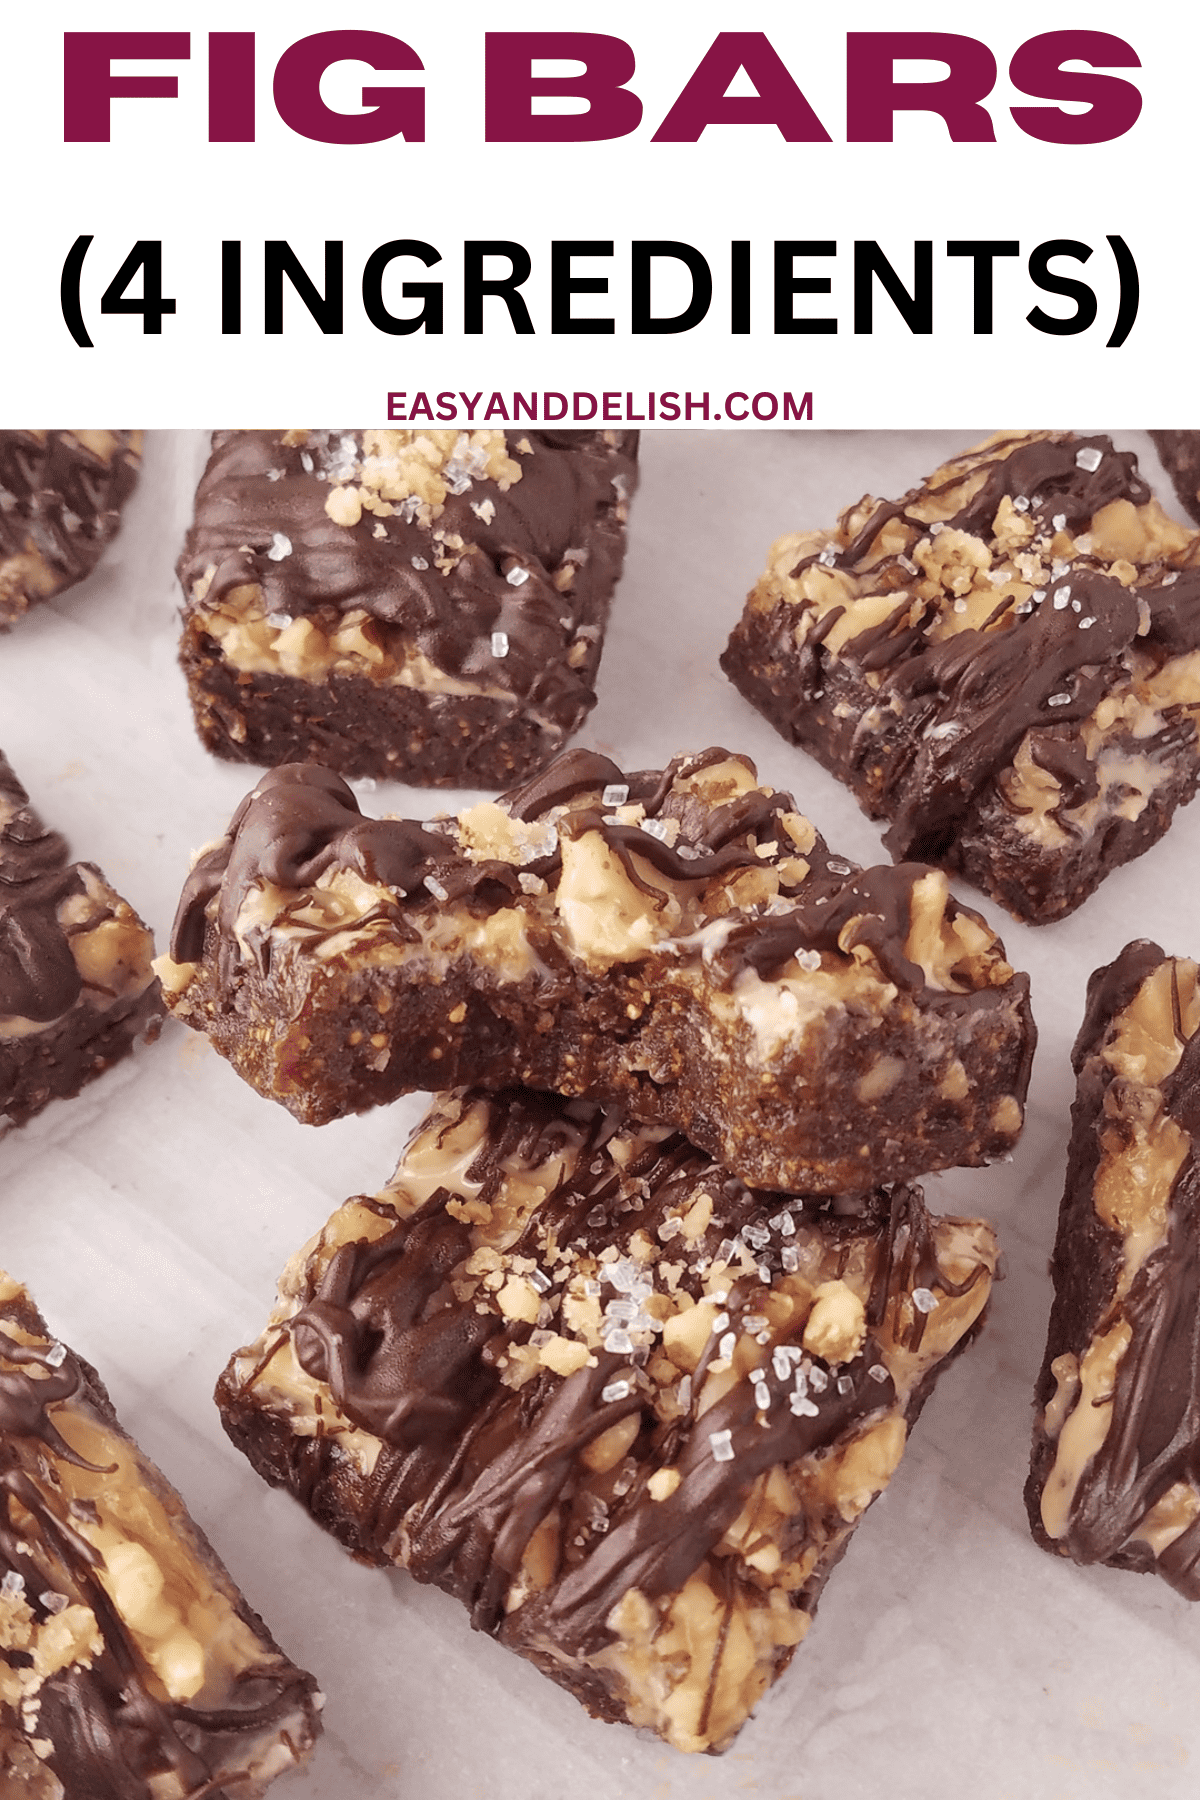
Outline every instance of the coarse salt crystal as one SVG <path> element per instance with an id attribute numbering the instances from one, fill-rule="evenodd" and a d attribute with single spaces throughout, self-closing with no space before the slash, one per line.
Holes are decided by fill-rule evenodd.
<path id="1" fill-rule="evenodd" d="M 516 566 L 509 570 L 505 578 L 507 584 L 517 588 L 523 585 L 530 579 L 530 571 L 520 566 Z"/>
<path id="2" fill-rule="evenodd" d="M 715 1461 L 725 1462 L 734 1460 L 735 1453 L 732 1444 L 732 1434 L 730 1429 L 710 1433 L 709 1438 L 711 1453 Z"/>
<path id="3" fill-rule="evenodd" d="M 927 1314 L 932 1312 L 938 1305 L 937 1297 L 929 1288 L 921 1287 L 913 1290 L 912 1297 L 912 1303 L 917 1310 Z"/>
<path id="4" fill-rule="evenodd" d="M 66 1347 L 62 1342 L 54 1341 L 45 1355 L 45 1366 L 56 1369 L 62 1366 L 68 1353 Z"/>
<path id="5" fill-rule="evenodd" d="M 427 875 L 424 882 L 426 889 L 436 899 L 445 903 L 449 897 L 448 891 L 436 878 Z"/>
<path id="6" fill-rule="evenodd" d="M 509 638 L 506 632 L 498 630 L 491 633 L 491 647 L 492 655 L 499 659 L 506 657 L 509 652 Z"/>
<path id="7" fill-rule="evenodd" d="M 629 789 L 627 784 L 614 783 L 606 785 L 602 791 L 601 799 L 603 805 L 617 807 L 627 803 L 629 795 Z"/>
<path id="8" fill-rule="evenodd" d="M 870 1367 L 867 1372 L 870 1379 L 881 1385 L 887 1382 L 889 1378 L 888 1372 L 885 1366 L 881 1364 L 875 1364 Z"/>
<path id="9" fill-rule="evenodd" d="M 1094 626 L 1096 622 L 1096 618 L 1093 615 L 1079 619 L 1079 630 L 1087 630 Z"/>
<path id="10" fill-rule="evenodd" d="M 1072 697 L 1069 693 L 1060 693 L 1049 696 L 1047 704 L 1052 707 L 1056 707 L 1070 704 Z"/>
<path id="11" fill-rule="evenodd" d="M 277 562 L 287 557 L 292 552 L 292 542 L 284 533 L 274 532 L 271 543 L 266 553 L 269 560 Z"/>
<path id="12" fill-rule="evenodd" d="M 1052 517 L 1052 526 L 1056 532 L 1064 530 L 1066 525 L 1066 515 L 1063 513 L 1058 513 Z"/>
<path id="13" fill-rule="evenodd" d="M 1053 598 L 1053 608 L 1058 611 L 1065 610 L 1071 601 L 1071 590 L 1070 585 L 1064 585 L 1055 594 Z"/>
<path id="14" fill-rule="evenodd" d="M 789 1406 L 792 1413 L 797 1416 L 816 1416 L 819 1408 L 807 1396 L 794 1391 L 789 1398 Z"/>
<path id="15" fill-rule="evenodd" d="M 605 1403 L 617 1402 L 626 1399 L 632 1391 L 632 1383 L 628 1380 L 623 1378 L 614 1381 L 605 1386 L 601 1392 L 601 1400 Z"/>
<path id="16" fill-rule="evenodd" d="M 1094 472 L 1099 467 L 1103 453 L 1097 446 L 1084 446 L 1077 451 L 1075 460 L 1076 466 L 1087 472 Z"/>

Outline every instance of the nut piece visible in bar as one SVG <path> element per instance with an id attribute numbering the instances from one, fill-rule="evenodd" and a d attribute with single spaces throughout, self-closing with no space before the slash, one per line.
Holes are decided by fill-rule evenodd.
<path id="1" fill-rule="evenodd" d="M 1033 1535 L 1045 1549 L 1084 1562 L 1159 1574 L 1188 1599 L 1200 1599 L 1200 1063 L 1200 972 L 1195 961 L 1167 956 L 1153 943 L 1137 940 L 1091 978 L 1087 1011 L 1073 1054 L 1078 1081 L 1066 1182 L 1052 1267 L 1055 1295 L 1044 1362 L 1037 1385 L 1033 1456 L 1026 1497 Z"/>
<path id="2" fill-rule="evenodd" d="M 140 463 L 142 433 L 125 431 L 90 431 L 0 430 L 0 631 L 11 627 L 30 607 L 79 582 L 89 574 L 119 526 L 120 510 L 134 485 Z"/>
<path id="3" fill-rule="evenodd" d="M 0 753 L 0 1130 L 26 1121 L 54 1098 L 69 1097 L 129 1052 L 138 1037 L 154 1038 L 161 1022 L 162 1000 L 151 966 L 153 943 L 149 930 L 92 863 L 71 863 L 64 838 L 44 826 L 4 756 Z"/>
<path id="4" fill-rule="evenodd" d="M 998 1246 L 983 1221 L 930 1218 L 918 1189 L 904 1186 L 834 1200 L 752 1191 L 667 1127 L 634 1125 L 614 1106 L 513 1090 L 440 1096 L 381 1194 L 348 1201 L 287 1267 L 267 1330 L 229 1362 L 217 1391 L 226 1430 L 268 1482 L 288 1488 L 359 1559 L 399 1565 L 461 1599 L 475 1624 L 532 1661 L 600 1718 L 647 1727 L 686 1752 L 725 1749 L 806 1635 L 822 1588 L 865 1510 L 887 1484 L 939 1369 L 975 1332 L 988 1299 Z M 861 1328 L 810 1350 L 806 1329 L 823 1297 Z M 504 1304 L 514 1287 L 533 1296 L 529 1314 Z"/>
<path id="5" fill-rule="evenodd" d="M 319 1730 L 320 1697 L 313 1679 L 289 1662 L 249 1608 L 175 1492 L 121 1428 L 95 1371 L 50 1336 L 25 1290 L 0 1271 L 0 1792 L 40 1800 L 120 1795 L 120 1800 L 181 1800 L 226 1791 L 257 1800 L 276 1776 L 306 1758 Z"/>
<path id="6" fill-rule="evenodd" d="M 276 765 L 313 756 L 348 775 L 398 779 L 420 785 L 502 787 L 531 775 L 553 758 L 590 711 L 611 599 L 623 562 L 628 505 L 637 477 L 637 433 L 616 431 L 428 430 L 217 432 L 178 571 L 185 597 L 181 656 L 199 734 L 209 751 L 227 759 Z"/>
<path id="7" fill-rule="evenodd" d="M 1034 432 L 997 437 L 955 459 L 895 502 L 863 497 L 832 530 L 800 532 L 777 541 L 721 662 L 734 683 L 785 737 L 807 750 L 850 787 L 868 815 L 890 821 L 884 843 L 897 858 L 922 858 L 964 875 L 1022 919 L 1038 924 L 1065 916 L 1087 898 L 1107 873 L 1153 845 L 1200 782 L 1200 536 L 1172 521 L 1150 494 L 1131 453 L 1115 451 L 1108 438 Z"/>
<path id="8" fill-rule="evenodd" d="M 748 759 L 716 749 L 678 757 L 664 770 L 625 774 L 605 757 L 575 749 L 528 785 L 435 824 L 364 818 L 344 781 L 310 764 L 274 770 L 240 807 L 224 839 L 201 856 L 183 894 L 170 956 L 157 964 L 170 1010 L 209 1037 L 245 1078 L 308 1122 L 319 1123 L 411 1091 L 474 1082 L 619 1098 L 637 1118 L 676 1125 L 750 1183 L 796 1191 L 844 1192 L 1005 1153 L 1019 1133 L 1033 1039 L 1026 977 L 1014 974 L 987 923 L 951 898 L 944 874 L 918 864 L 861 871 L 831 854 L 789 795 L 760 784 Z M 604 789 L 628 790 L 621 805 L 605 806 Z"/>

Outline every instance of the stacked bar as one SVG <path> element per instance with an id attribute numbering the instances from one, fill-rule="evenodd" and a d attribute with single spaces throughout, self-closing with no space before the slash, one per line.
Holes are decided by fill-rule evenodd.
<path id="1" fill-rule="evenodd" d="M 504 787 L 550 762 L 590 710 L 611 600 L 623 561 L 628 501 L 636 483 L 637 433 L 433 430 L 217 432 L 178 570 L 185 597 L 181 656 L 200 736 L 208 749 L 226 759 L 274 764 L 313 757 L 348 775 L 393 778 L 424 785 Z"/>
<path id="2" fill-rule="evenodd" d="M 752 1190 L 669 1128 L 633 1124 L 611 1106 L 519 1091 L 456 1093 L 436 1102 L 383 1193 L 349 1201 L 288 1267 L 267 1331 L 233 1358 L 217 1389 L 226 1430 L 269 1482 L 287 1487 L 360 1559 L 400 1565 L 462 1599 L 475 1625 L 529 1658 L 600 1717 L 648 1727 L 685 1752 L 724 1749 L 805 1636 L 824 1582 L 868 1505 L 887 1484 L 939 1367 L 971 1337 L 988 1299 L 997 1251 L 991 1228 L 979 1221 L 929 1218 L 918 1189 L 900 1184 L 851 1199 L 801 1198 Z"/>
<path id="3" fill-rule="evenodd" d="M 138 1037 L 155 1035 L 161 1019 L 161 999 L 151 966 L 153 943 L 149 930 L 92 863 L 71 863 L 65 839 L 45 827 L 5 758 L 0 756 L 0 1128 L 24 1123 L 52 1099 L 70 1096 L 130 1051 Z"/>
<path id="4" fill-rule="evenodd" d="M 776 728 L 846 782 L 869 815 L 889 821 L 884 843 L 895 857 L 921 857 L 964 875 L 1023 919 L 1036 924 L 1066 916 L 1109 872 L 1154 844 L 1200 780 L 1200 536 L 1171 521 L 1151 496 L 1131 454 L 1115 451 L 1107 438 L 1033 433 L 998 437 L 954 460 L 895 502 L 866 497 L 843 514 L 836 530 L 796 533 L 777 542 L 722 660 L 731 679 Z"/>
<path id="5" fill-rule="evenodd" d="M 24 1289 L 0 1272 L 0 1788 L 6 1796 L 47 1800 L 191 1800 L 226 1792 L 256 1800 L 278 1774 L 304 1760 L 316 1738 L 321 1698 L 312 1679 L 286 1658 L 246 1603 L 172 1488 L 120 1427 L 96 1372 L 50 1335 Z"/>
<path id="6" fill-rule="evenodd" d="M 805 1633 L 826 1576 L 893 1469 L 938 1370 L 978 1327 L 996 1264 L 996 1241 L 984 1222 L 930 1218 L 910 1173 L 1003 1154 L 1019 1132 L 1033 1038 L 1026 987 L 983 920 L 951 899 L 942 873 L 920 866 L 862 871 L 832 855 L 789 795 L 761 786 L 746 759 L 715 748 L 633 775 L 580 750 L 500 799 L 435 823 L 364 819 L 344 781 L 312 766 L 275 770 L 241 806 L 224 838 L 200 856 L 180 904 L 172 955 L 159 963 L 169 1007 L 211 1039 L 257 1087 L 312 1121 L 448 1081 L 383 1192 L 348 1202 L 288 1268 L 266 1333 L 232 1359 L 217 1392 L 227 1428 L 267 1480 L 287 1487 L 358 1557 L 401 1566 L 463 1599 L 475 1624 L 528 1657 L 603 1718 L 643 1724 L 686 1751 L 725 1748 Z"/>
<path id="7" fill-rule="evenodd" d="M 672 1124 L 751 1184 L 797 1192 L 843 1192 L 1005 1154 L 1019 1133 L 1033 1041 L 1027 987 L 980 916 L 954 902 L 942 873 L 917 864 L 863 871 L 832 854 L 789 794 L 762 787 L 748 759 L 714 748 L 632 776 L 596 753 L 570 752 L 529 785 L 435 824 L 363 817 L 351 789 L 328 771 L 297 764 L 268 774 L 238 810 L 224 838 L 199 858 L 181 900 L 170 956 L 157 963 L 169 1009 L 208 1036 L 248 1081 L 307 1122 L 320 1123 L 420 1088 L 515 1084 L 621 1101 L 636 1119 Z"/>

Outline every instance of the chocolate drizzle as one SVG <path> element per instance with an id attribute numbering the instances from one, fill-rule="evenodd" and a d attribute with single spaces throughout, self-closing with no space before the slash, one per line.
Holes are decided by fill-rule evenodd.
<path id="1" fill-rule="evenodd" d="M 1026 1497 L 1035 1536 L 1079 1561 L 1158 1572 L 1189 1599 L 1200 1599 L 1200 1516 L 1159 1553 L 1137 1534 L 1146 1515 L 1174 1484 L 1187 1481 L 1200 1493 L 1200 1098 L 1200 1032 L 1185 1039 L 1178 1001 L 1176 963 L 1155 944 L 1142 940 L 1128 944 L 1113 963 L 1095 972 L 1089 984 L 1087 1009 L 1073 1055 L 1080 1086 L 1075 1104 L 1069 1166 L 1053 1266 L 1056 1295 L 1037 1399 L 1039 1418 Z M 1144 984 L 1165 963 L 1170 963 L 1179 1061 L 1160 1086 L 1162 1113 L 1192 1139 L 1169 1192 L 1165 1238 L 1138 1268 L 1123 1299 L 1116 1294 L 1123 1249 L 1122 1236 L 1098 1218 L 1091 1201 L 1097 1173 L 1105 1154 L 1120 1154 L 1120 1143 L 1143 1109 L 1138 1096 L 1124 1100 L 1125 1079 L 1102 1055 L 1121 1018 Z M 1110 1426 L 1076 1482 L 1062 1539 L 1049 1540 L 1041 1524 L 1041 1497 L 1057 1452 L 1039 1423 L 1057 1385 L 1051 1363 L 1065 1351 L 1081 1357 L 1091 1342 L 1123 1320 L 1132 1331 L 1117 1365 Z"/>
<path id="2" fill-rule="evenodd" d="M 297 1758 L 315 1733 L 312 1679 L 287 1664 L 264 1633 L 262 1662 L 248 1669 L 225 1708 L 211 1708 L 159 1698 L 161 1688 L 101 1578 L 105 1558 L 73 1522 L 97 1515 L 88 1501 L 67 1502 L 54 1471 L 55 1461 L 101 1475 L 108 1474 L 70 1449 L 51 1415 L 52 1408 L 76 1408 L 119 1435 L 106 1394 L 92 1370 L 60 1345 L 25 1344 L 0 1330 L 0 1547 L 5 1592 L 26 1602 L 38 1627 L 66 1605 L 86 1606 L 95 1621 L 101 1647 L 39 1681 L 33 1705 L 34 1735 L 51 1746 L 44 1758 L 71 1800 L 151 1800 L 169 1776 L 184 1800 L 235 1792 L 253 1769 L 253 1745 L 265 1735 L 267 1752 L 275 1723 L 290 1733 Z M 45 1334 L 34 1307 L 20 1297 L 4 1306 L 3 1319 L 30 1333 Z M 27 1665 L 10 1649 L 14 1672 Z M 18 1730 L 29 1730 L 30 1720 L 23 1708 Z"/>
<path id="3" fill-rule="evenodd" d="M 437 672 L 509 694 L 559 733 L 575 729 L 594 700 L 589 673 L 596 658 L 568 654 L 601 636 L 621 555 L 617 518 L 636 483 L 636 433 L 513 433 L 508 445 L 521 474 L 505 490 L 485 474 L 466 434 L 445 471 L 450 486 L 432 521 L 415 497 L 366 511 L 351 525 L 336 523 L 325 508 L 328 497 L 364 457 L 362 432 L 313 431 L 296 444 L 273 432 L 218 432 L 197 494 L 195 519 L 177 568 L 189 612 L 212 609 L 246 586 L 259 587 L 267 616 L 321 618 L 332 631 L 349 611 L 365 611 L 378 642 L 417 651 Z M 608 526 L 611 544 L 595 538 L 597 523 Z M 493 650 L 494 634 L 504 637 L 504 653 Z"/>
<path id="4" fill-rule="evenodd" d="M 0 431 L 0 559 L 21 557 L 32 551 L 42 558 L 51 574 L 55 593 L 80 580 L 92 569 L 118 525 L 120 509 L 134 486 L 138 467 L 137 433 L 115 432 L 111 457 L 108 462 L 69 431 Z M 10 625 L 32 599 L 44 597 L 38 584 L 29 591 L 7 589 L 0 601 L 0 628 Z"/>
<path id="5" fill-rule="evenodd" d="M 1135 691 L 1137 681 L 1200 644 L 1200 566 L 1161 551 L 1137 569 L 1135 587 L 1129 565 L 1108 564 L 1090 551 L 1086 534 L 1098 514 L 1117 501 L 1139 508 L 1151 498 L 1132 453 L 1116 452 L 1107 438 L 1064 435 L 991 443 L 956 460 L 948 477 L 868 508 L 843 547 L 833 542 L 795 564 L 792 580 L 819 566 L 847 573 L 873 595 L 896 594 L 892 611 L 829 653 L 824 641 L 846 608 L 836 604 L 814 619 L 811 600 L 746 615 L 726 653 L 723 664 L 751 699 L 851 785 L 872 815 L 890 820 L 884 842 L 893 856 L 962 866 L 962 833 L 977 829 L 979 809 L 1022 810 L 1003 776 L 1024 740 L 1034 761 L 1061 785 L 1050 815 L 1070 840 L 1086 831 L 1071 814 L 1101 793 L 1096 767 L 1078 729 L 1108 694 Z M 980 626 L 946 629 L 954 582 L 936 596 L 938 533 L 968 533 L 974 546 L 1031 584 L 1029 598 L 1003 595 Z M 1196 750 L 1196 725 L 1185 710 L 1167 708 L 1159 731 L 1130 741 L 1130 753 L 1170 764 Z M 992 541 L 1004 502 L 1033 536 Z M 1060 532 L 1079 534 L 1069 561 L 1058 559 L 1053 544 Z M 1051 917 L 1048 899 L 1031 894 L 1027 906 Z M 1000 896 L 1012 906 L 1014 878 L 1007 877 Z M 839 707 L 820 704 L 831 681 Z M 941 521 L 926 516 L 944 506 L 954 509 Z M 922 574 L 926 550 L 934 564 Z"/>
<path id="6" fill-rule="evenodd" d="M 897 1185 L 851 1199 L 802 1198 L 751 1190 L 675 1133 L 647 1131 L 633 1152 L 618 1108 L 510 1089 L 494 1097 L 468 1092 L 445 1103 L 445 1133 L 478 1107 L 486 1110 L 483 1140 L 462 1181 L 484 1210 L 498 1203 L 513 1170 L 561 1169 L 556 1185 L 535 1206 L 506 1255 L 545 1266 L 548 1247 L 590 1257 L 640 1231 L 653 1239 L 702 1192 L 713 1198 L 713 1218 L 702 1234 L 678 1245 L 680 1290 L 704 1297 L 704 1271 L 740 1237 L 755 1246 L 752 1275 L 734 1259 L 724 1306 L 733 1320 L 759 1312 L 766 1280 L 797 1231 L 815 1232 L 833 1257 L 865 1256 L 873 1274 L 866 1306 L 867 1339 L 853 1360 L 835 1370 L 813 1355 L 815 1408 L 790 1407 L 791 1373 L 767 1352 L 755 1383 L 743 1378 L 700 1416 L 694 1404 L 666 1423 L 655 1416 L 652 1385 L 625 1356 L 597 1349 L 592 1364 L 560 1378 L 544 1370 L 514 1391 L 499 1378 L 512 1347 L 528 1344 L 532 1327 L 479 1303 L 461 1283 L 474 1240 L 471 1231 L 446 1211 L 451 1191 L 439 1187 L 418 1211 L 373 1241 L 344 1244 L 314 1280 L 288 1325 L 300 1366 L 328 1388 L 344 1417 L 383 1440 L 373 1473 L 357 1483 L 351 1541 L 360 1554 L 395 1560 L 464 1600 L 476 1625 L 520 1647 L 548 1637 L 567 1655 L 594 1651 L 610 1638 L 607 1615 L 631 1586 L 653 1600 L 676 1594 L 722 1538 L 759 1474 L 832 1444 L 897 1403 L 876 1339 L 885 1328 L 915 1352 L 926 1321 L 918 1311 L 905 1329 L 897 1302 L 917 1282 L 960 1293 L 938 1269 L 920 1190 Z M 512 1614 L 505 1597 L 535 1532 L 553 1511 L 561 1523 L 559 1563 L 550 1587 Z M 255 1384 L 271 1352 L 245 1378 L 228 1369 L 217 1391 L 227 1428 L 237 1437 L 253 1418 Z M 638 1423 L 625 1462 L 596 1474 L 582 1458 L 597 1437 L 634 1415 Z M 332 1441 L 298 1446 L 295 1474 L 315 1507 Z M 663 1467 L 678 1470 L 680 1484 L 666 1500 L 651 1498 L 647 1483 Z M 725 1323 L 719 1320 L 691 1381 L 695 1399 Z M 600 1263 L 601 1301 L 619 1294 L 620 1265 Z M 711 1435 L 728 1432 L 733 1456 L 718 1460 Z M 547 1281 L 549 1317 L 562 1299 Z"/>
<path id="7" fill-rule="evenodd" d="M 71 951 L 68 932 L 59 922 L 56 909 L 67 896 L 83 891 L 78 869 L 68 863 L 69 852 L 64 838 L 44 827 L 6 759 L 0 753 L 0 1013 L 47 1024 L 69 1010 L 81 993 L 82 981 Z"/>

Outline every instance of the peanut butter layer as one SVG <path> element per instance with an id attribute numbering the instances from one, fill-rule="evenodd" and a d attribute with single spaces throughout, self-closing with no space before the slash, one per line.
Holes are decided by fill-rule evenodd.
<path id="1" fill-rule="evenodd" d="M 9 628 L 33 605 L 84 579 L 119 526 L 120 509 L 134 486 L 140 462 L 142 433 L 123 431 L 1 431 L 0 436 L 0 630 Z"/>
<path id="2" fill-rule="evenodd" d="M 863 499 L 843 514 L 835 531 L 800 532 L 777 542 L 722 661 L 739 688 L 787 738 L 807 749 L 850 786 L 869 815 L 890 821 L 885 841 L 894 856 L 923 858 L 964 874 L 1022 918 L 1041 923 L 1073 911 L 1109 871 L 1154 843 L 1200 780 L 1200 536 L 1168 519 L 1137 471 L 1136 459 L 1100 437 L 1030 433 L 999 436 L 949 463 L 896 502 Z"/>
<path id="3" fill-rule="evenodd" d="M 0 756 L 0 1129 L 23 1123 L 53 1098 L 70 1096 L 129 1051 L 139 1036 L 155 1036 L 161 1017 L 161 999 L 151 966 L 154 945 L 149 930 L 92 863 L 71 863 L 65 839 L 45 827 L 5 758 Z"/>
<path id="4" fill-rule="evenodd" d="M 1004 1153 L 1019 1133 L 1033 1039 L 1025 976 L 1015 975 L 986 922 L 954 901 L 941 872 L 918 865 L 863 871 L 832 855 L 790 795 L 761 785 L 747 759 L 716 749 L 676 758 L 665 770 L 626 774 L 601 755 L 573 750 L 527 786 L 433 824 L 363 818 L 348 786 L 311 764 L 273 771 L 240 807 L 225 838 L 199 858 L 181 901 L 170 957 L 157 964 L 170 1010 L 208 1036 L 248 1081 L 315 1124 L 419 1088 L 469 1081 L 619 1098 L 638 1119 L 681 1127 L 695 1143 L 756 1185 L 837 1193 Z"/>
<path id="5" fill-rule="evenodd" d="M 256 1800 L 278 1774 L 304 1760 L 316 1737 L 321 1698 L 312 1679 L 289 1662 L 251 1611 L 171 1487 L 120 1428 L 96 1372 L 51 1337 L 23 1287 L 0 1272 L 0 1792 L 19 1800 L 194 1800 L 226 1792 Z"/>
<path id="6" fill-rule="evenodd" d="M 847 1200 L 755 1192 L 665 1126 L 636 1125 L 615 1107 L 517 1090 L 491 1095 L 475 1090 L 439 1097 L 382 1193 L 349 1201 L 287 1267 L 267 1330 L 232 1359 L 217 1388 L 226 1429 L 269 1482 L 287 1487 L 359 1558 L 399 1565 L 461 1598 L 475 1624 L 530 1659 L 600 1717 L 645 1726 L 686 1752 L 724 1749 L 807 1633 L 822 1585 L 866 1508 L 886 1485 L 938 1368 L 976 1329 L 989 1294 L 997 1244 L 984 1222 L 929 1218 L 917 1188 L 899 1186 Z"/>
<path id="7" fill-rule="evenodd" d="M 1046 1354 L 1037 1389 L 1033 1458 L 1026 1498 L 1034 1535 L 1044 1547 L 1077 1560 L 1160 1574 L 1189 1599 L 1200 1598 L 1200 1189 L 1195 1152 L 1200 1125 L 1200 987 L 1196 962 L 1165 956 L 1159 946 L 1139 940 L 1091 979 L 1086 1018 L 1074 1051 L 1078 1085 L 1067 1179 L 1052 1269 L 1056 1291 Z"/>
<path id="8" fill-rule="evenodd" d="M 393 777 L 420 784 L 501 787 L 535 772 L 553 757 L 590 710 L 612 591 L 621 570 L 628 502 L 636 482 L 637 434 L 614 432 L 407 431 L 217 432 L 178 572 L 186 595 L 181 653 L 200 735 L 210 750 L 229 759 L 275 764 L 315 757 L 346 774 Z"/>

